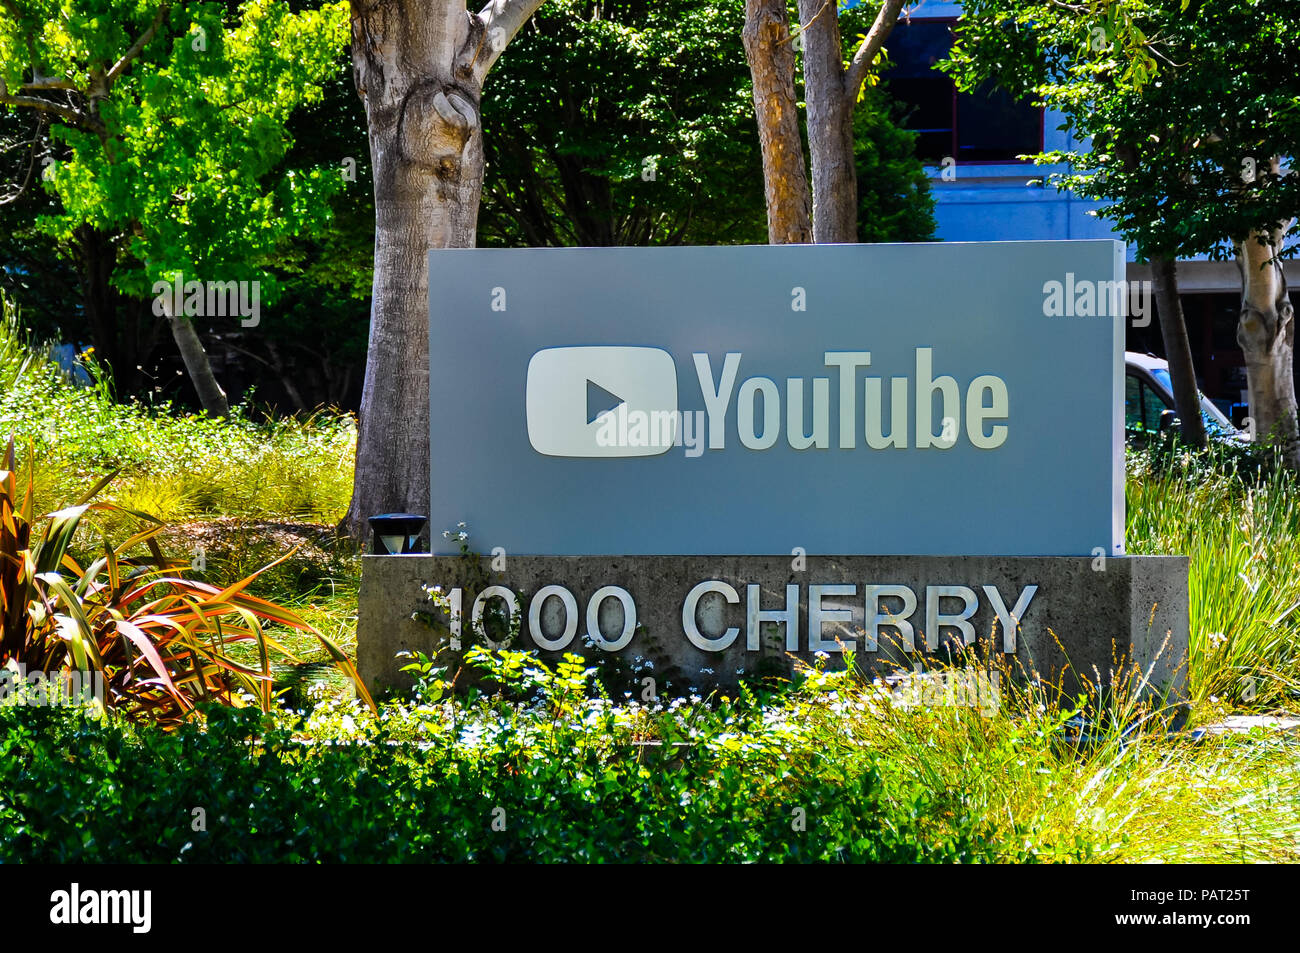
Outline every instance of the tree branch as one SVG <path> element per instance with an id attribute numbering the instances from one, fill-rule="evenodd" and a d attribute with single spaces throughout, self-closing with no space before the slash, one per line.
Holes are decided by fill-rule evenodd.
<path id="1" fill-rule="evenodd" d="M 789 31 L 788 41 L 792 42 L 812 27 L 812 26 L 831 5 L 832 0 L 826 0 L 816 13 L 809 19 L 807 23 L 799 23 L 796 29 Z"/>
<path id="2" fill-rule="evenodd" d="M 40 141 L 39 134 L 43 130 L 44 116 L 38 117 L 38 128 L 32 139 L 19 141 L 6 142 L 0 145 L 0 153 L 8 152 L 16 149 L 34 146 Z"/>
<path id="3" fill-rule="evenodd" d="M 94 110 L 93 103 L 107 94 L 115 81 L 151 40 L 163 22 L 171 3 L 163 3 L 158 7 L 152 22 L 110 69 L 103 75 L 92 75 L 90 89 L 84 94 L 93 106 L 89 112 L 34 96 L 10 93 L 4 81 L 0 79 L 0 104 L 29 108 L 56 116 L 67 124 L 92 131 L 102 137 L 107 129 Z M 79 88 L 65 79 L 40 76 L 35 57 L 35 50 L 28 36 L 32 62 L 32 80 L 21 87 L 22 92 L 65 91 L 82 94 Z M 0 0 L 0 5 L 10 12 L 16 20 L 20 18 L 20 11 L 12 0 Z"/>
<path id="4" fill-rule="evenodd" d="M 485 29 L 484 48 L 475 61 L 476 74 L 481 82 L 512 39 L 545 0 L 491 0 L 477 15 Z"/>
<path id="5" fill-rule="evenodd" d="M 37 129 L 30 141 L 6 146 L 1 152 L 21 146 L 30 145 L 31 149 L 26 173 L 23 180 L 14 191 L 0 198 L 0 205 L 10 204 L 18 200 L 23 194 L 31 183 L 37 161 L 37 157 L 46 123 L 44 115 L 38 114 L 37 119 Z"/>
<path id="6" fill-rule="evenodd" d="M 143 50 L 146 45 L 150 42 L 165 18 L 170 7 L 170 3 L 163 3 L 158 7 L 153 21 L 150 25 L 105 75 L 103 83 L 103 89 L 106 94 L 117 78 L 127 67 Z"/>
<path id="7" fill-rule="evenodd" d="M 845 87 L 846 96 L 855 102 L 859 92 L 876 58 L 893 28 L 902 10 L 905 0 L 885 0 L 868 33 L 856 51 L 848 68 Z"/>
<path id="8" fill-rule="evenodd" d="M 56 116 L 68 124 L 76 127 L 89 129 L 98 133 L 103 129 L 102 123 L 87 114 L 72 107 L 49 101 L 40 97 L 10 94 L 4 81 L 0 79 L 0 104 L 29 108 Z"/>
<path id="9" fill-rule="evenodd" d="M 24 84 L 20 87 L 21 91 L 28 92 L 51 90 L 77 91 L 77 86 L 65 80 L 52 77 L 43 77 Z"/>

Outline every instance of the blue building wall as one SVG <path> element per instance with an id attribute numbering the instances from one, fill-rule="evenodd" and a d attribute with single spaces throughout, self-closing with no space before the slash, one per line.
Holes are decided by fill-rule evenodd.
<path id="1" fill-rule="evenodd" d="M 938 166 L 927 167 L 936 203 L 937 237 L 946 241 L 1118 239 L 1110 223 L 1096 216 L 1097 205 L 1043 184 L 1051 174 L 1068 171 L 1068 166 L 1010 162 L 1003 164 L 957 164 L 946 171 Z M 1043 120 L 1043 151 L 1074 150 L 1078 143 L 1062 129 L 1064 116 L 1048 109 Z M 911 18 L 959 18 L 960 3 L 922 0 L 906 11 Z"/>
<path id="2" fill-rule="evenodd" d="M 1033 182 L 1062 167 L 1009 165 L 955 166 L 953 181 L 944 181 L 939 167 L 928 168 L 936 204 L 937 237 L 946 241 L 972 241 L 1118 238 L 1109 222 L 1097 216 L 1095 204 Z"/>

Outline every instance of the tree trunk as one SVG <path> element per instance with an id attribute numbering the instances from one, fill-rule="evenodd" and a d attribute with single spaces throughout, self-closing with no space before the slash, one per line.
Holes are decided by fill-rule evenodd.
<path id="1" fill-rule="evenodd" d="M 141 340 L 139 312 L 149 310 L 141 302 L 119 294 L 111 283 L 116 264 L 117 252 L 114 235 L 83 224 L 75 232 L 75 259 L 80 278 L 83 308 L 97 360 L 109 371 L 115 396 L 119 398 L 139 393 L 143 387 L 143 374 L 140 366 L 153 348 Z M 149 325 L 156 328 L 156 321 L 150 311 Z"/>
<path id="2" fill-rule="evenodd" d="M 367 537 L 367 517 L 389 511 L 429 512 L 430 501 L 428 281 L 427 260 L 429 249 L 473 247 L 484 167 L 479 106 L 483 79 L 498 55 L 542 0 L 493 0 L 477 16 L 467 12 L 463 0 L 395 0 L 374 4 L 352 0 L 354 81 L 366 107 L 375 191 L 376 238 L 373 297 L 366 371 L 363 385 L 353 498 L 340 528 L 361 542 Z"/>
<path id="3" fill-rule="evenodd" d="M 858 94 L 902 9 L 904 0 L 885 0 L 846 70 L 838 19 L 838 4 L 832 0 L 798 0 L 807 118 L 807 129 L 812 176 L 811 230 L 808 226 L 807 182 L 797 121 L 793 80 L 787 80 L 794 61 L 784 0 L 746 0 L 746 21 L 743 38 L 753 81 L 755 107 L 763 156 L 770 243 L 806 242 L 809 231 L 816 243 L 851 243 L 857 240 L 858 199 L 853 121 Z"/>
<path id="4" fill-rule="evenodd" d="M 178 348 L 204 411 L 211 417 L 222 418 L 229 416 L 229 407 L 226 395 L 215 378 L 206 352 L 191 320 L 183 316 L 170 315 L 170 307 L 165 307 L 166 317 Z"/>
<path id="5" fill-rule="evenodd" d="M 122 362 L 119 347 L 120 338 L 117 320 L 118 295 L 110 282 L 116 259 L 111 236 L 88 225 L 82 225 L 75 231 L 78 263 L 81 273 L 82 297 L 83 307 L 96 357 L 109 369 L 117 386 L 120 382 L 117 375 Z"/>
<path id="6" fill-rule="evenodd" d="M 742 36 L 753 83 L 753 93 L 764 175 L 770 244 L 809 243 L 813 240 L 812 217 L 794 79 L 795 61 L 785 0 L 745 0 L 746 20 Z"/>
<path id="7" fill-rule="evenodd" d="M 1175 401 L 1175 409 L 1180 421 L 1180 430 L 1183 441 L 1192 447 L 1203 448 L 1206 444 L 1206 435 L 1189 339 L 1178 290 L 1175 261 L 1169 258 L 1153 258 L 1151 262 L 1153 281 L 1162 336 L 1165 346 Z"/>
<path id="8" fill-rule="evenodd" d="M 803 51 L 807 124 L 812 176 L 812 216 L 814 240 L 818 243 L 850 243 L 856 241 L 858 201 L 853 132 L 853 117 L 857 91 L 848 93 L 836 4 L 820 0 L 797 0 L 804 38 Z"/>
<path id="9" fill-rule="evenodd" d="M 1243 290 L 1237 335 L 1246 363 L 1250 413 L 1257 440 L 1273 443 L 1282 460 L 1291 468 L 1300 468 L 1300 433 L 1297 426 L 1297 406 L 1294 378 L 1294 316 L 1281 261 L 1275 258 L 1289 224 L 1268 234 L 1254 233 L 1236 246 L 1237 261 L 1242 274 Z"/>

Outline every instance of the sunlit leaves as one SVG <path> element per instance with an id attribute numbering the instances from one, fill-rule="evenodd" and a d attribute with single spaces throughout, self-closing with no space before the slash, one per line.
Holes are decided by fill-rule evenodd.
<path id="1" fill-rule="evenodd" d="M 89 502 L 110 480 L 100 480 L 85 496 L 86 502 L 38 518 L 32 507 L 32 474 L 29 461 L 26 481 L 19 481 L 12 469 L 0 470 L 0 666 L 19 665 L 49 673 L 70 670 L 99 673 L 108 689 L 103 703 L 130 716 L 172 727 L 189 718 L 201 700 L 237 704 L 241 691 L 269 711 L 272 704 L 270 657 L 291 657 L 267 629 L 268 624 L 311 633 L 364 700 L 371 700 L 352 663 L 336 644 L 288 608 L 248 594 L 255 577 L 287 556 L 224 588 L 184 577 L 185 560 L 165 560 L 155 540 L 164 525 L 150 516 L 111 503 Z M 116 546 L 104 541 L 103 556 L 83 566 L 69 553 L 88 511 L 95 509 L 130 516 L 146 526 Z M 232 658 L 229 650 L 243 642 L 257 647 L 261 669 L 251 669 Z"/>
<path id="2" fill-rule="evenodd" d="M 53 77 L 74 88 L 66 100 L 101 121 L 104 134 L 62 123 L 52 130 L 60 159 L 51 166 L 46 187 L 58 193 L 64 211 L 41 219 L 41 228 L 66 240 L 82 222 L 130 235 L 128 250 L 146 269 L 118 269 L 114 276 L 124 291 L 144 296 L 162 271 L 178 269 L 192 275 L 219 274 L 223 279 L 268 278 L 257 269 L 290 236 L 318 230 L 328 218 L 328 199 L 341 184 L 338 176 L 312 170 L 290 183 L 275 172 L 291 143 L 284 125 L 295 108 L 320 101 L 322 82 L 336 71 L 340 52 L 347 43 L 347 4 L 338 1 L 296 13 L 283 0 L 249 0 L 235 8 L 212 2 L 171 3 L 160 28 L 114 83 L 106 82 L 111 68 L 154 21 L 160 5 L 148 0 L 38 0 L 24 4 L 22 20 L 0 15 L 0 60 L 11 91 L 36 76 Z M 263 299 L 274 297 L 274 286 L 263 287 Z"/>

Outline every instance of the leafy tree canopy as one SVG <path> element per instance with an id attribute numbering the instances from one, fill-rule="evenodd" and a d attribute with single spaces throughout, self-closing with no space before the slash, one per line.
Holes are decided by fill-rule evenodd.
<path id="1" fill-rule="evenodd" d="M 294 13 L 282 0 L 248 0 L 234 7 L 212 2 L 151 3 L 146 0 L 0 0 L 0 102 L 12 109 L 27 110 L 49 119 L 52 151 L 41 159 L 43 183 L 60 198 L 61 209 L 40 219 L 41 229 L 68 242 L 80 225 L 127 234 L 126 248 L 146 269 L 119 269 L 113 280 L 123 292 L 144 296 L 157 278 L 179 269 L 188 277 L 269 280 L 260 267 L 285 238 L 319 229 L 328 217 L 328 198 L 342 183 L 337 167 L 270 176 L 292 143 L 284 128 L 294 108 L 320 100 L 321 82 L 337 69 L 338 54 L 347 41 L 347 7 L 342 1 Z"/>
<path id="2" fill-rule="evenodd" d="M 965 89 L 991 79 L 1008 91 L 1061 111 L 1078 147 L 1040 155 L 1040 162 L 1069 162 L 1074 168 L 1054 178 L 1055 184 L 1104 203 L 1101 211 L 1144 258 L 1223 254 L 1222 242 L 1292 219 L 1300 208 L 1300 183 L 1270 165 L 1271 158 L 1297 155 L 1300 138 L 1300 0 L 1122 0 L 1075 5 L 1046 0 L 970 0 L 964 4 L 958 43 L 946 66 Z"/>
<path id="3" fill-rule="evenodd" d="M 550 0 L 533 17 L 488 77 L 483 104 L 487 169 L 479 235 L 482 245 L 582 245 L 762 242 L 765 234 L 762 175 L 756 146 L 752 99 L 740 30 L 744 20 L 743 0 L 722 0 L 704 5 L 692 0 Z"/>

